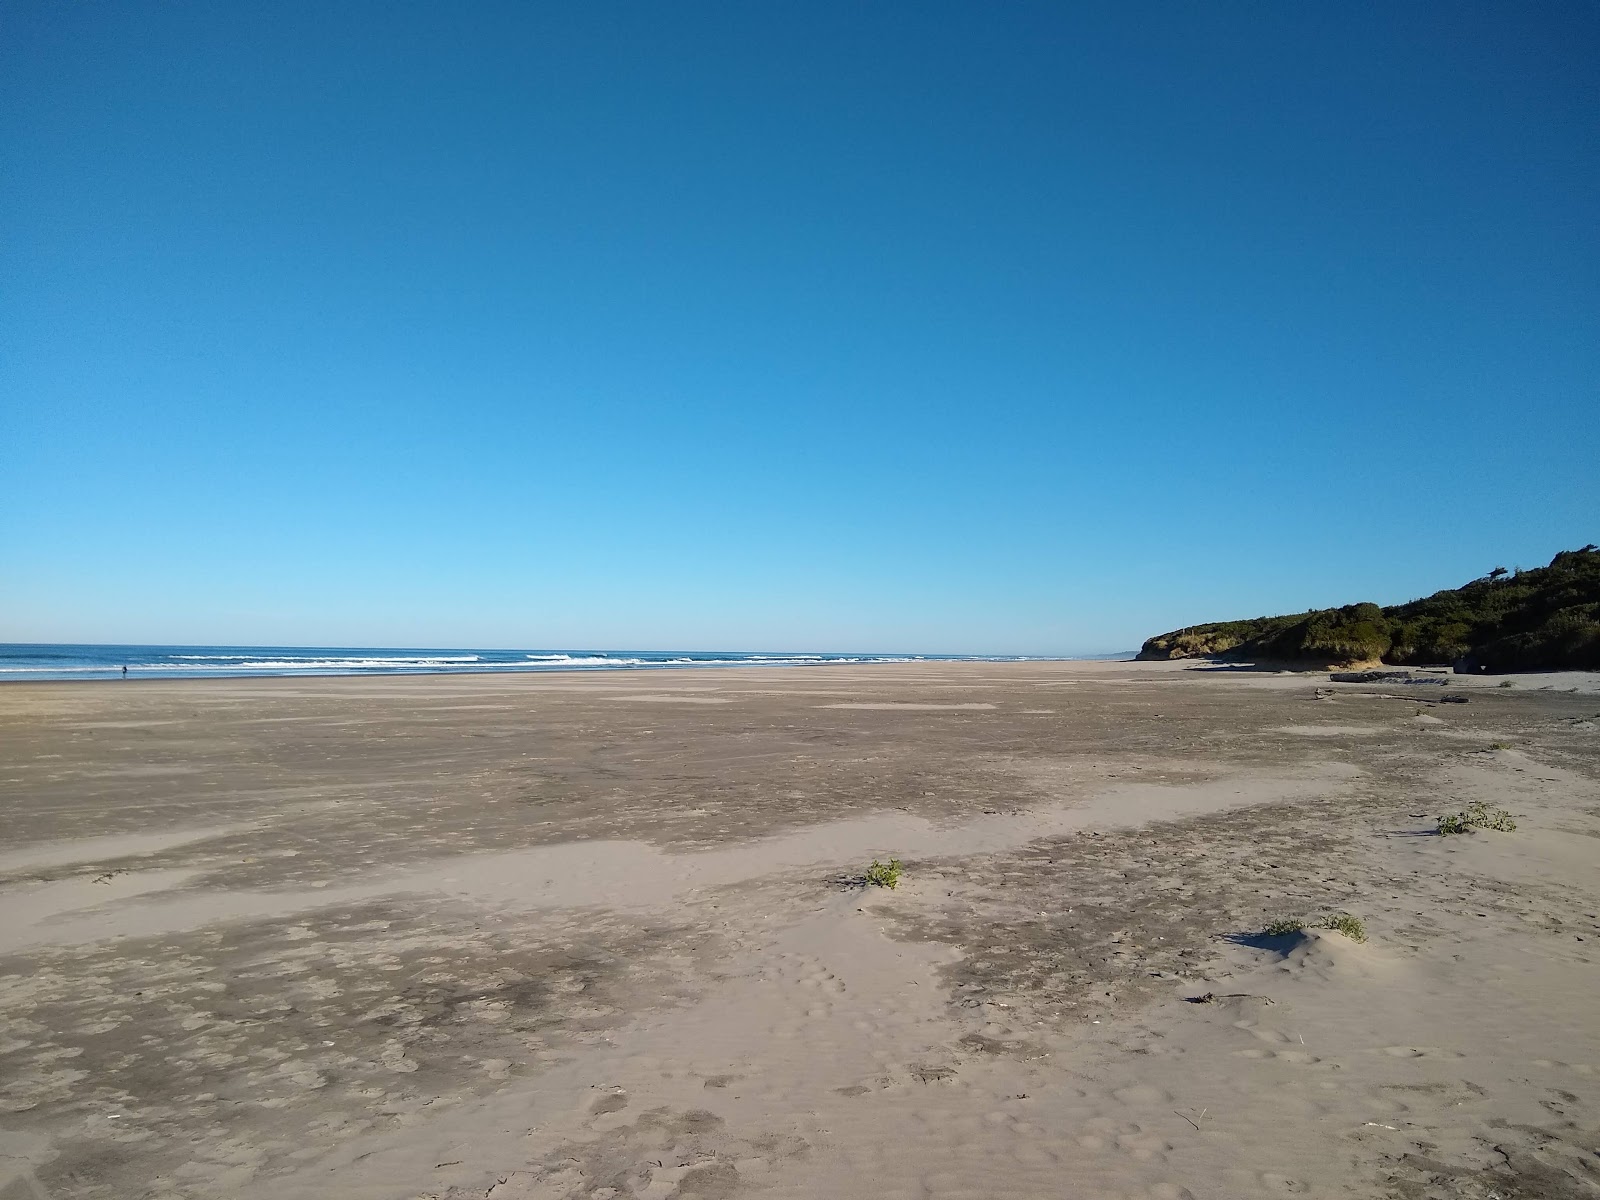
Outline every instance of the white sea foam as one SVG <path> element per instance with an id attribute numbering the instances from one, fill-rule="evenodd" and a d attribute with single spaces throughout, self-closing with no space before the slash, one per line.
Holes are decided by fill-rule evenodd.
<path id="1" fill-rule="evenodd" d="M 735 657 L 705 657 L 677 656 L 659 659 L 602 655 L 530 654 L 524 656 L 528 665 L 558 667 L 578 666 L 595 667 L 625 667 L 691 665 L 695 666 L 830 663 L 907 662 L 913 659 L 882 656 L 861 657 L 809 655 L 743 655 Z"/>
<path id="2" fill-rule="evenodd" d="M 408 658 L 339 658 L 253 659 L 237 656 L 175 656 L 190 660 L 182 662 L 145 663 L 133 661 L 92 665 L 41 665 L 18 667 L 0 667 L 1 674 L 115 673 L 125 664 L 131 672 L 181 672 L 192 674 L 200 672 L 370 670 L 388 668 L 428 669 L 476 664 L 486 667 L 521 665 L 483 663 L 476 657 Z M 201 658 L 224 661 L 197 662 Z"/>
<path id="3" fill-rule="evenodd" d="M 368 670 L 388 668 L 402 668 L 421 669 L 463 665 L 463 660 L 415 658 L 404 659 L 382 658 L 330 658 L 323 659 L 245 660 L 229 665 L 220 665 L 209 669 L 226 670 Z M 149 669 L 191 670 L 196 668 L 187 665 L 165 664 Z"/>
<path id="4" fill-rule="evenodd" d="M 541 666 L 637 666 L 650 665 L 653 660 L 638 658 L 616 658 L 605 656 L 577 656 L 562 654 L 530 655 L 525 656 L 529 664 Z"/>
<path id="5" fill-rule="evenodd" d="M 319 666 L 328 662 L 353 662 L 362 666 L 370 665 L 406 667 L 415 666 L 438 667 L 455 662 L 481 662 L 479 654 L 427 654 L 423 659 L 408 653 L 400 658 L 328 658 L 306 654 L 291 654 L 282 660 L 291 666 Z M 261 666 L 261 662 L 247 654 L 166 654 L 166 658 L 181 659 L 185 662 L 229 662 L 235 666 Z M 145 664 L 152 667 L 158 664 Z"/>
<path id="6" fill-rule="evenodd" d="M 107 665 L 103 666 L 37 666 L 15 667 L 0 667 L 0 674 L 52 674 L 98 672 L 113 672 L 119 670 L 118 666 Z"/>
<path id="7" fill-rule="evenodd" d="M 230 676 L 238 677 L 436 673 L 496 673 L 753 666 L 776 667 L 925 662 L 925 656 L 794 654 L 698 654 L 681 652 L 489 651 L 478 653 L 372 650 L 343 652 L 312 648 L 243 648 L 226 654 L 221 647 L 193 647 L 194 652 L 166 652 L 160 647 L 40 647 L 41 654 L 8 655 L 0 660 L 0 680 L 70 679 L 85 676 L 108 678 L 124 674 L 143 678 Z"/>

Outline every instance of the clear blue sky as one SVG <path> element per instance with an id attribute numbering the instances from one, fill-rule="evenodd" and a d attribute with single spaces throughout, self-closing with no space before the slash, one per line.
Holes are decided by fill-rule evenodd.
<path id="1" fill-rule="evenodd" d="M 1367 599 L 1391 603 L 1600 538 L 1600 12 L 1597 4 L 781 4 L 13 3 L 0 49 L 0 639 L 1041 652 L 1115 650 L 1182 623 Z"/>

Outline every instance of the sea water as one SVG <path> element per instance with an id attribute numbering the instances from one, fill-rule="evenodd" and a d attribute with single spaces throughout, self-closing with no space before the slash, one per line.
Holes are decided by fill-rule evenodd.
<path id="1" fill-rule="evenodd" d="M 358 647 L 275 647 L 57 644 L 0 644 L 0 682 L 28 680 L 82 680 L 116 678 L 134 678 L 175 678 L 483 673 L 749 666 L 790 667 L 925 661 L 1029 661 L 1023 657 L 994 656 L 583 650 L 421 649 Z"/>

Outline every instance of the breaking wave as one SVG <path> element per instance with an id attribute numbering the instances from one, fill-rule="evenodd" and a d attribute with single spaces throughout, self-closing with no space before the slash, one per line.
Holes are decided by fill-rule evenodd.
<path id="1" fill-rule="evenodd" d="M 799 667 L 927 661 L 995 660 L 993 656 L 948 656 L 938 655 L 569 650 L 484 650 L 440 649 L 182 646 L 27 645 L 0 645 L 0 680 L 58 680 L 108 678 L 184 678 L 541 672 L 546 671 L 593 671 L 745 666 Z"/>

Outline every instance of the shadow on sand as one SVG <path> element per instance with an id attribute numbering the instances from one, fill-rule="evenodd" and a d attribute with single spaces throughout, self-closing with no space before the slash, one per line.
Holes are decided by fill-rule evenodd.
<path id="1" fill-rule="evenodd" d="M 1260 932 L 1248 933 L 1236 933 L 1221 935 L 1221 940 L 1254 949 L 1272 952 L 1284 957 L 1307 942 L 1307 935 L 1303 930 L 1288 934 L 1272 935 Z"/>
<path id="2" fill-rule="evenodd" d="M 1327 668 L 1298 664 L 1262 662 L 1234 663 L 1209 661 L 1201 665 L 1190 666 L 1183 669 L 1187 672 L 1212 673 L 1279 673 L 1310 674 L 1326 673 Z"/>

